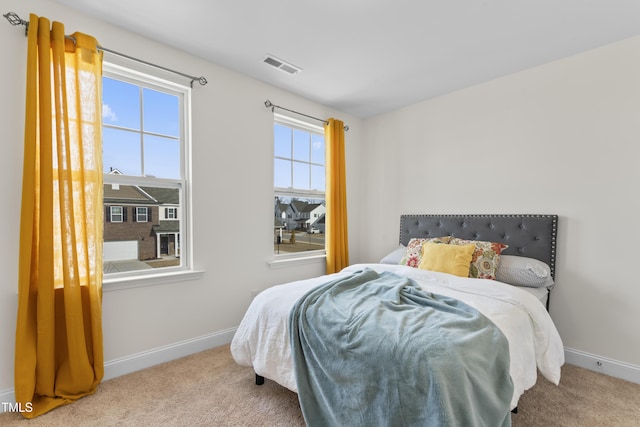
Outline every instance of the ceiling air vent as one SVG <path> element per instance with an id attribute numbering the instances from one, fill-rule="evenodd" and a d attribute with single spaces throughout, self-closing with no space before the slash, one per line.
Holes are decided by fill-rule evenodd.
<path id="1" fill-rule="evenodd" d="M 287 73 L 293 75 L 298 73 L 303 70 L 296 66 L 286 62 L 271 55 L 268 55 L 264 60 L 265 63 Z"/>

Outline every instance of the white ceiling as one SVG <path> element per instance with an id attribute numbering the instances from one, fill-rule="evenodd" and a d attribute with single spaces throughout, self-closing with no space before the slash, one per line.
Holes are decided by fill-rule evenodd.
<path id="1" fill-rule="evenodd" d="M 55 0 L 113 24 L 183 50 L 249 76 L 358 117 L 369 117 L 436 96 L 640 34 L 640 0 L 279 0 L 137 0 L 124 3 L 120 0 Z M 304 69 L 301 73 L 291 76 L 262 62 L 268 53 Z M 198 76 L 198 70 L 182 70 Z"/>

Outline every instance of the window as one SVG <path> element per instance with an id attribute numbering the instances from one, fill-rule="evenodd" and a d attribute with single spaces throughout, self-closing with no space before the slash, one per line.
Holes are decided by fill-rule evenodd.
<path id="1" fill-rule="evenodd" d="M 103 152 L 105 217 L 103 254 L 105 281 L 179 272 L 190 269 L 190 255 L 187 250 L 190 239 L 188 232 L 188 198 L 189 135 L 190 88 L 106 62 L 103 68 Z M 127 222 L 127 212 L 130 208 L 130 218 Z"/>
<path id="2" fill-rule="evenodd" d="M 322 127 L 316 126 L 276 114 L 274 129 L 274 254 L 309 254 L 309 252 L 324 253 L 325 243 L 324 237 L 326 208 L 325 201 L 325 152 L 324 131 Z"/>
<path id="3" fill-rule="evenodd" d="M 109 212 L 109 216 L 107 217 L 107 221 L 114 222 L 123 222 L 124 220 L 123 207 L 121 206 L 110 206 L 109 208 L 108 206 Z"/>
<path id="4" fill-rule="evenodd" d="M 146 207 L 136 207 L 136 222 L 146 222 L 151 221 L 151 218 L 148 218 L 149 213 L 150 215 L 151 210 L 150 210 Z"/>
<path id="5" fill-rule="evenodd" d="M 169 207 L 165 208 L 165 219 L 177 219 L 177 208 L 172 207 Z"/>

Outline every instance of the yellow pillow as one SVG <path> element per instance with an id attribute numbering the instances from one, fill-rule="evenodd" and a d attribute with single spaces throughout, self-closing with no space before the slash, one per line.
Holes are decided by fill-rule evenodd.
<path id="1" fill-rule="evenodd" d="M 419 267 L 421 269 L 447 273 L 462 277 L 469 277 L 470 264 L 475 250 L 475 244 L 461 245 L 454 245 L 430 243 L 424 243 L 422 257 Z"/>

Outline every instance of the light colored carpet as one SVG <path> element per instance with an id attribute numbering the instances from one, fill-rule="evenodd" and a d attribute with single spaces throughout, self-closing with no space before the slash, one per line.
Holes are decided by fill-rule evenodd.
<path id="1" fill-rule="evenodd" d="M 296 394 L 268 380 L 261 386 L 255 386 L 253 371 L 249 368 L 238 366 L 231 357 L 228 346 L 223 346 L 144 370 L 103 382 L 96 393 L 70 405 L 63 406 L 32 420 L 27 420 L 15 413 L 0 414 L 0 426 L 65 426 L 304 426 Z M 609 377 L 567 364 L 562 372 L 561 386 L 557 387 L 540 377 L 537 384 L 520 398 L 519 413 L 512 415 L 513 426 L 577 426 L 581 427 L 602 426 L 640 426 L 640 385 Z"/>

